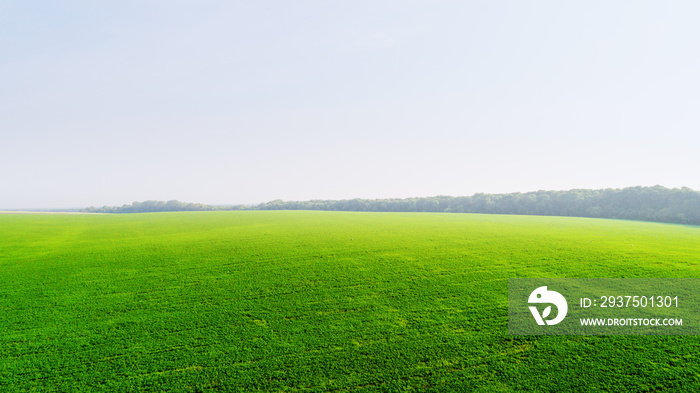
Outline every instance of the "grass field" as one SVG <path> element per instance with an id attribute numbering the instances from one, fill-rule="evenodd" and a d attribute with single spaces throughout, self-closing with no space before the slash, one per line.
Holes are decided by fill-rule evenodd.
<path id="1" fill-rule="evenodd" d="M 507 279 L 517 277 L 700 277 L 700 227 L 577 218 L 417 213 L 369 213 L 274 211 L 245 211 L 119 215 L 0 215 L 0 392 L 48 391 L 449 391 L 700 391 L 700 336 L 507 336 Z"/>

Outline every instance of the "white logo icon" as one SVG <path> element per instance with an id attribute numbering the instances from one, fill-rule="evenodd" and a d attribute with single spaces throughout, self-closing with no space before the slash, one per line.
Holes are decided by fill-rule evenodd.
<path id="1" fill-rule="evenodd" d="M 565 317 L 568 311 L 568 305 L 565 298 L 559 293 L 555 291 L 548 291 L 547 286 L 543 286 L 535 289 L 530 295 L 528 301 L 530 303 L 547 303 L 554 304 L 557 308 L 557 313 L 556 318 L 549 320 L 544 320 L 551 312 L 551 306 L 546 307 L 543 311 L 541 316 L 535 306 L 530 306 L 529 308 L 535 319 L 538 325 L 550 325 L 555 325 L 561 322 Z"/>

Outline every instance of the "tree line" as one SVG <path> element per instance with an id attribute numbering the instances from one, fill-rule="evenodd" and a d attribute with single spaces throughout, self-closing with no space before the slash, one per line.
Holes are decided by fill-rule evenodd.
<path id="1" fill-rule="evenodd" d="M 317 210 L 340 211 L 393 212 L 433 212 L 567 216 L 623 219 L 700 225 L 700 193 L 687 187 L 670 189 L 661 186 L 645 187 L 638 186 L 619 189 L 577 189 L 565 191 L 540 191 L 523 193 L 491 194 L 478 193 L 471 196 L 443 196 L 412 198 L 291 201 L 276 200 L 254 206 L 216 206 L 174 201 L 153 201 L 137 202 L 119 207 L 87 208 L 84 212 L 115 213 L 128 213 L 174 211 L 239 210 Z"/>
<path id="2" fill-rule="evenodd" d="M 231 206 L 222 206 L 208 205 L 197 203 L 189 203 L 181 202 L 176 200 L 164 201 L 149 200 L 142 202 L 134 202 L 131 204 L 127 204 L 120 206 L 105 206 L 98 208 L 93 206 L 82 210 L 82 212 L 97 213 L 134 213 L 157 212 L 192 211 L 209 211 L 232 210 L 240 210 L 245 207 L 241 205 Z"/>
<path id="3" fill-rule="evenodd" d="M 700 193 L 687 187 L 670 189 L 661 186 L 645 187 L 640 186 L 621 189 L 577 189 L 565 191 L 540 191 L 524 193 L 492 194 L 479 193 L 472 196 L 440 196 L 419 198 L 391 199 L 314 200 L 301 202 L 276 200 L 256 206 L 260 210 L 321 210 L 344 211 L 399 212 L 438 212 L 562 216 L 624 219 L 700 225 Z"/>

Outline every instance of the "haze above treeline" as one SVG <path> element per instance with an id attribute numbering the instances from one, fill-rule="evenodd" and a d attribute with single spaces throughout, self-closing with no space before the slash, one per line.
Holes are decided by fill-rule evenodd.
<path id="1" fill-rule="evenodd" d="M 305 1 L 42 1 L 0 2 L 0 137 L 0 206 L 4 209 L 66 208 L 173 199 L 211 204 L 321 199 L 388 198 L 543 190 L 602 189 L 633 185 L 700 188 L 699 73 L 700 2 L 544 1 Z"/>
<path id="2" fill-rule="evenodd" d="M 80 211 L 90 213 L 133 213 L 187 211 L 264 210 L 315 210 L 338 211 L 387 212 L 431 212 L 567 216 L 621 219 L 700 225 L 700 192 L 685 187 L 672 189 L 661 186 L 646 187 L 639 186 L 620 189 L 575 189 L 564 191 L 541 191 L 523 193 L 493 194 L 478 193 L 471 196 L 443 196 L 408 198 L 329 200 L 290 201 L 276 200 L 256 205 L 209 205 L 176 201 L 147 201 L 118 206 L 89 207 Z"/>

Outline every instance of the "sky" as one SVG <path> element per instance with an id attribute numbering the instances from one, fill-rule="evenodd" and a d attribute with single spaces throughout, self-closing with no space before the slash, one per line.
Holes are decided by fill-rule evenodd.
<path id="1" fill-rule="evenodd" d="M 258 203 L 277 199 L 290 200 L 411 197 L 659 185 L 700 189 L 700 23 L 700 3 L 693 1 L 413 1 L 409 0 L 297 1 L 0 1 L 0 209 L 64 208 L 126 204 L 146 200 L 170 200 L 214 204 Z"/>

